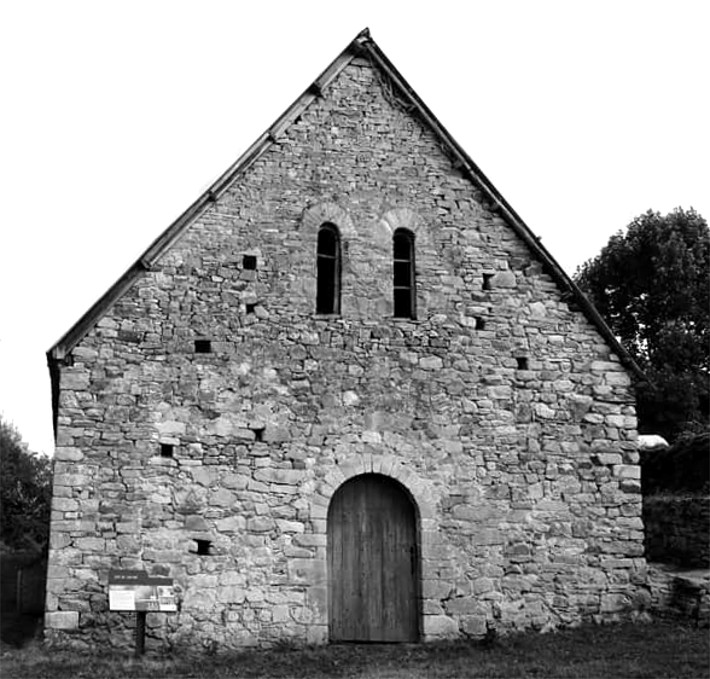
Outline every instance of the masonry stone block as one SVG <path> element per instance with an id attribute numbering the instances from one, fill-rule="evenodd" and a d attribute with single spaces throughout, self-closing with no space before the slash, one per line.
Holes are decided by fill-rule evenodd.
<path id="1" fill-rule="evenodd" d="M 53 611 L 45 614 L 45 626 L 50 629 L 63 630 L 76 630 L 79 626 L 79 611 Z"/>
<path id="2" fill-rule="evenodd" d="M 460 627 L 462 632 L 468 636 L 476 637 L 479 638 L 485 636 L 488 630 L 488 624 L 487 617 L 484 613 L 480 615 L 465 615 L 461 617 Z"/>
<path id="3" fill-rule="evenodd" d="M 626 479 L 641 479 L 641 469 L 639 465 L 627 465 L 619 464 L 613 466 L 613 475 Z"/>
<path id="4" fill-rule="evenodd" d="M 491 287 L 498 288 L 514 288 L 516 285 L 515 273 L 508 271 L 495 273 L 491 279 Z"/>
<path id="5" fill-rule="evenodd" d="M 423 632 L 426 639 L 444 639 L 457 637 L 459 633 L 459 628 L 454 618 L 444 615 L 425 615 L 423 618 Z"/>
<path id="6" fill-rule="evenodd" d="M 291 559 L 288 564 L 289 568 L 289 579 L 293 584 L 320 585 L 326 583 L 326 565 L 322 560 L 313 558 L 307 558 L 305 559 Z"/>

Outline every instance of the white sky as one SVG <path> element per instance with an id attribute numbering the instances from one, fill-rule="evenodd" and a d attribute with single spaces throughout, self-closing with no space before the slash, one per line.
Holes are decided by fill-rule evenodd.
<path id="1" fill-rule="evenodd" d="M 677 206 L 694 208 L 710 219 L 710 3 L 706 1 L 489 1 L 464 0 L 323 2 L 305 0 L 181 1 L 17 0 L 0 4 L 0 304 L 0 413 L 15 424 L 32 449 L 52 453 L 50 390 L 45 353 L 168 225 L 228 167 L 295 99 L 364 27 L 441 121 L 568 272 L 599 252 L 610 236 L 648 208 L 665 213 Z"/>

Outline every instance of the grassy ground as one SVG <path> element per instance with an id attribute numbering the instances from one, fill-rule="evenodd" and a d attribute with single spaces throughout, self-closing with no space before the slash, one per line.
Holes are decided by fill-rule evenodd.
<path id="1" fill-rule="evenodd" d="M 196 656 L 160 656 L 150 652 L 136 661 L 130 653 L 99 649 L 92 653 L 47 650 L 35 641 L 18 650 L 5 644 L 0 658 L 2 679 L 131 679 L 194 678 L 225 679 L 229 677 L 315 679 L 326 678 L 429 679 L 474 677 L 483 678 L 516 678 L 635 679 L 642 678 L 705 679 L 710 674 L 710 639 L 707 631 L 668 621 L 643 625 L 593 626 L 543 635 L 534 633 L 505 637 L 488 646 L 470 642 L 417 645 L 337 645 L 297 650 L 288 649 Z"/>

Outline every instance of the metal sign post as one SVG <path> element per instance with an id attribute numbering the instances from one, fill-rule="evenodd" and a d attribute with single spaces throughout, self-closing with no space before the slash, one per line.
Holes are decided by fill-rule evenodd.
<path id="1" fill-rule="evenodd" d="M 143 655 L 145 650 L 145 640 L 146 618 L 146 611 L 137 611 L 136 614 L 135 641 L 135 657 L 139 657 Z"/>
<path id="2" fill-rule="evenodd" d="M 135 657 L 143 656 L 145 649 L 146 619 L 148 612 L 177 612 L 177 603 L 174 590 L 173 580 L 167 577 L 149 576 L 146 571 L 134 570 L 110 570 L 109 575 L 109 609 L 113 611 L 132 611 L 136 612 L 135 633 Z"/>

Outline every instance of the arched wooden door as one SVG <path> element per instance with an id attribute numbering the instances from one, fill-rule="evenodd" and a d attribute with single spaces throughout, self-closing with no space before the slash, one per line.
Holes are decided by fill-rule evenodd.
<path id="1" fill-rule="evenodd" d="M 334 494 L 328 511 L 329 631 L 331 641 L 380 642 L 408 642 L 418 640 L 418 558 L 415 508 L 408 494 L 400 484 L 382 475 L 365 474 L 345 482 Z"/>

